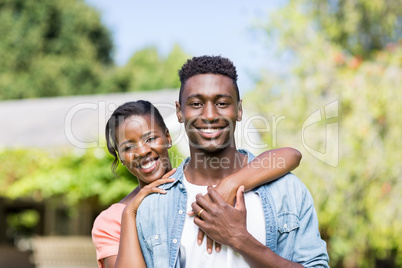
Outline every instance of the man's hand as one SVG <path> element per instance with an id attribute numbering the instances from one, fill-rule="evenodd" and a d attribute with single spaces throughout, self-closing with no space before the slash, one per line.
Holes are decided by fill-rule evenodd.
<path id="1" fill-rule="evenodd" d="M 234 180 L 230 178 L 230 176 L 220 181 L 218 185 L 214 188 L 226 203 L 230 205 L 234 206 L 236 197 L 236 193 L 239 187 L 240 186 L 235 183 L 233 183 Z M 207 251 L 208 253 L 212 253 L 214 242 L 209 236 L 206 236 L 207 242 L 206 247 L 207 245 Z M 200 246 L 201 245 L 204 238 L 205 234 L 202 230 L 203 229 L 199 229 L 197 236 L 197 242 Z M 221 248 L 221 244 L 217 242 L 215 242 L 215 248 L 216 252 L 220 252 Z M 203 196 L 205 197 L 207 201 L 212 202 L 212 200 L 208 192 Z M 196 216 L 194 212 L 191 212 L 187 214 L 190 216 Z"/>
<path id="2" fill-rule="evenodd" d="M 213 187 L 208 187 L 209 199 L 200 194 L 196 196 L 196 201 L 192 205 L 192 209 L 198 216 L 194 218 L 194 223 L 208 235 L 209 237 L 218 242 L 232 247 L 236 242 L 240 242 L 242 238 L 247 231 L 246 226 L 246 211 L 244 199 L 244 186 L 240 186 L 237 191 L 236 198 L 236 206 L 233 207 L 226 203 Z"/>

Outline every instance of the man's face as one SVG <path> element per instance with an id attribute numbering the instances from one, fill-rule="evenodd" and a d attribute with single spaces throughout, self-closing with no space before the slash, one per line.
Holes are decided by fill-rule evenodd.
<path id="1" fill-rule="evenodd" d="M 191 77 L 187 80 L 184 86 L 182 96 L 181 105 L 176 101 L 176 111 L 179 122 L 185 123 L 186 132 L 189 138 L 190 146 L 202 151 L 213 152 L 222 150 L 230 146 L 234 146 L 234 133 L 236 122 L 241 120 L 242 114 L 241 101 L 237 102 L 237 94 L 232 81 L 229 77 L 223 75 L 211 74 L 202 74 Z"/>

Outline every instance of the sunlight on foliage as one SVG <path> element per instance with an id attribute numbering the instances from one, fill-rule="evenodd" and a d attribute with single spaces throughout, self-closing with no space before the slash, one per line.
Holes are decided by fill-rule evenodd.
<path id="1" fill-rule="evenodd" d="M 402 268 L 402 209 L 399 198 L 402 187 L 401 150 L 402 123 L 400 117 L 402 110 L 401 78 L 402 74 L 402 42 L 389 42 L 382 50 L 371 50 L 369 58 L 350 54 L 350 50 L 331 40 L 324 32 L 316 30 L 312 25 L 316 21 L 305 15 L 296 1 L 292 1 L 289 5 L 270 16 L 270 21 L 263 26 L 270 41 L 279 43 L 280 50 L 277 54 L 286 53 L 292 55 L 287 73 L 278 74 L 273 71 L 264 71 L 263 78 L 256 90 L 248 95 L 246 103 L 253 104 L 245 109 L 253 109 L 268 118 L 284 116 L 286 118 L 278 123 L 276 132 L 263 133 L 264 140 L 273 147 L 292 146 L 303 152 L 303 159 L 300 167 L 295 172 L 308 187 L 314 198 L 319 219 L 322 237 L 327 241 L 331 267 L 376 267 L 376 262 L 387 260 Z M 339 145 L 336 151 L 339 162 L 336 166 L 329 165 L 312 155 L 308 149 L 312 148 L 322 153 L 338 141 Z M 338 113 L 335 118 L 325 121 L 325 107 L 332 103 L 337 103 Z M 317 111 L 324 119 L 315 125 L 303 129 L 303 123 Z M 326 141 L 326 125 L 339 124 L 338 136 Z M 306 133 L 311 133 L 307 140 Z"/>
<path id="2" fill-rule="evenodd" d="M 106 149 L 97 148 L 86 150 L 84 154 L 71 151 L 65 151 L 56 156 L 52 153 L 44 151 L 31 149 L 7 150 L 0 151 L 0 196 L 6 197 L 11 199 L 22 198 L 31 198 L 37 201 L 42 201 L 47 198 L 60 197 L 69 205 L 75 205 L 84 200 L 92 198 L 96 198 L 101 205 L 108 205 L 119 201 L 134 189 L 138 185 L 137 180 L 126 168 L 120 165 L 116 171 L 118 178 L 111 171 L 111 164 L 113 159 Z M 179 153 L 174 146 L 169 152 L 171 159 L 180 159 L 183 157 L 175 157 Z M 99 150 L 105 151 L 105 154 L 99 154 Z M 171 164 L 177 167 L 177 162 Z"/>
<path id="3" fill-rule="evenodd" d="M 39 213 L 35 210 L 25 210 L 21 212 L 8 215 L 6 220 L 7 224 L 11 229 L 11 232 L 21 235 L 25 234 L 26 236 L 39 222 L 40 218 Z"/>

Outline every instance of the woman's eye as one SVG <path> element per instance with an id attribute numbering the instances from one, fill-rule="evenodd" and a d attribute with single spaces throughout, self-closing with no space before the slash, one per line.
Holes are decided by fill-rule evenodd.
<path id="1" fill-rule="evenodd" d="M 149 137 L 146 141 L 147 143 L 151 143 L 151 142 L 155 141 L 156 137 Z"/>
<path id="2" fill-rule="evenodd" d="M 128 146 L 124 148 L 123 151 L 126 152 L 132 149 L 134 146 Z"/>

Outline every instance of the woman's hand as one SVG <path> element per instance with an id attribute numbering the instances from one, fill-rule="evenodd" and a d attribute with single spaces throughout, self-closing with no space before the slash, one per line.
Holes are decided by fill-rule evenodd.
<path id="1" fill-rule="evenodd" d="M 177 168 L 175 168 L 165 174 L 162 178 L 155 181 L 143 187 L 133 199 L 129 202 L 124 210 L 124 212 L 136 215 L 137 213 L 138 208 L 140 205 L 143 199 L 148 195 L 154 193 L 159 193 L 164 194 L 167 192 L 163 189 L 157 187 L 163 184 L 172 182 L 176 179 L 170 178 L 169 177 L 175 173 L 176 169 Z"/>
<path id="2" fill-rule="evenodd" d="M 235 205 L 235 201 L 237 192 L 240 186 L 231 179 L 231 176 L 229 176 L 222 180 L 221 180 L 219 184 L 214 188 L 225 202 L 230 205 L 233 206 Z"/>
<path id="3" fill-rule="evenodd" d="M 155 181 L 139 190 L 137 189 L 131 193 L 133 194 L 137 191 L 136 195 L 129 201 L 124 210 L 122 215 L 119 248 L 117 258 L 114 256 L 106 258 L 105 263 L 109 267 L 113 267 L 117 268 L 122 267 L 124 268 L 129 267 L 140 267 L 146 268 L 146 264 L 142 254 L 140 243 L 138 237 L 136 225 L 136 217 L 137 211 L 143 199 L 148 195 L 154 193 L 166 194 L 165 190 L 158 188 L 159 185 L 166 183 L 173 182 L 175 179 L 169 178 L 177 169 L 173 169 L 165 174 L 162 178 Z"/>

